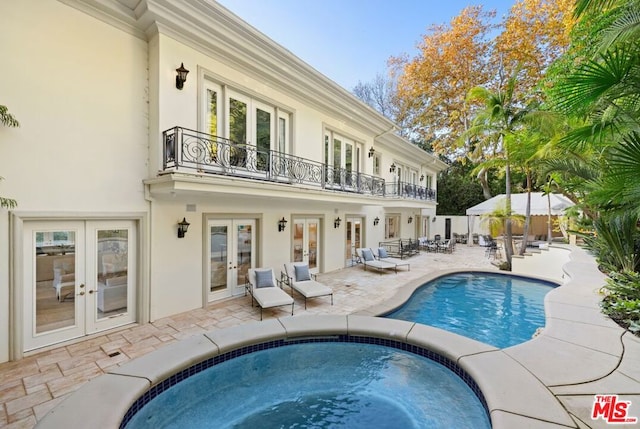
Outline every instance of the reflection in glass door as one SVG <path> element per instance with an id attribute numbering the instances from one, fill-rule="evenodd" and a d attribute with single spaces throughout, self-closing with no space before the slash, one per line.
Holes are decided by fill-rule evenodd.
<path id="1" fill-rule="evenodd" d="M 58 221 L 54 222 L 25 222 L 24 246 L 24 299 L 23 303 L 24 323 L 24 351 L 30 350 L 129 323 L 135 322 L 135 260 L 136 248 L 135 223 L 131 221 Z"/>
<path id="2" fill-rule="evenodd" d="M 319 252 L 319 219 L 315 218 L 307 219 L 294 219 L 293 234 L 293 262 L 307 262 L 311 272 L 316 273 L 319 271 L 319 262 L 318 258 Z"/>
<path id="3" fill-rule="evenodd" d="M 348 266 L 352 265 L 354 260 L 355 260 L 354 256 L 356 253 L 356 249 L 361 247 L 361 232 L 362 218 L 347 218 L 346 227 L 346 234 L 345 257 L 346 265 Z"/>
<path id="4" fill-rule="evenodd" d="M 130 293 L 128 286 L 131 277 L 130 272 L 130 258 L 132 254 L 129 248 L 129 229 L 114 229 L 104 230 L 99 228 L 96 232 L 97 236 L 97 268 L 95 272 L 95 282 L 97 286 L 96 313 L 98 320 L 111 317 L 116 314 L 127 313 L 129 306 L 128 300 Z"/>
<path id="5" fill-rule="evenodd" d="M 244 285 L 247 271 L 255 265 L 255 220 L 210 220 L 209 225 L 209 257 L 208 301 L 229 297 L 238 292 L 237 288 Z"/>

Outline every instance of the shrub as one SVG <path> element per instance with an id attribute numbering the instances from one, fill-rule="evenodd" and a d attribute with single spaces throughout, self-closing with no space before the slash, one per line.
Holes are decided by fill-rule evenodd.
<path id="1" fill-rule="evenodd" d="M 640 335 L 640 273 L 632 271 L 624 271 L 620 272 L 611 272 L 604 288 L 607 294 L 602 303 L 603 312 L 609 316 L 619 324 L 637 335 Z"/>

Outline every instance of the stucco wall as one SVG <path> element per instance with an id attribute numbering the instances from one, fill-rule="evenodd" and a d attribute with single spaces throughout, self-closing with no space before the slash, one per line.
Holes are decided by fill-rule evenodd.
<path id="1" fill-rule="evenodd" d="M 0 195 L 18 200 L 17 214 L 36 216 L 40 213 L 57 211 L 75 215 L 87 212 L 145 211 L 142 182 L 147 168 L 147 46 L 145 42 L 56 1 L 25 0 L 17 2 L 2 2 L 0 9 L 0 67 L 2 74 L 0 81 L 0 104 L 6 105 L 21 123 L 19 128 L 0 127 L 0 175 L 5 178 L 0 187 Z M 2 209 L 0 226 L 0 361 L 8 360 L 9 310 L 9 260 L 8 213 Z"/>

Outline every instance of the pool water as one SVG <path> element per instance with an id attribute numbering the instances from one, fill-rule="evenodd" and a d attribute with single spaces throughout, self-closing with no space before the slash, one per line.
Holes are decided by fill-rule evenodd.
<path id="1" fill-rule="evenodd" d="M 179 383 L 160 394 L 136 413 L 125 427 L 130 428 L 344 428 L 471 428 L 475 429 L 490 428 L 490 423 L 485 409 L 471 389 L 452 371 L 430 359 L 394 348 L 377 345 L 342 342 L 313 342 L 283 346 L 243 355 L 211 367 Z"/>
<path id="2" fill-rule="evenodd" d="M 441 277 L 420 287 L 405 305 L 385 316 L 391 318 L 416 322 L 444 329 L 501 348 L 512 346 L 530 340 L 537 329 L 545 325 L 544 296 L 557 285 L 552 283 L 512 276 L 487 273 L 461 273 Z"/>

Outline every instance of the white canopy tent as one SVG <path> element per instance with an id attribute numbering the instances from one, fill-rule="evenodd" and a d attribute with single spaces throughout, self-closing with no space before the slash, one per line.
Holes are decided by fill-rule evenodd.
<path id="1" fill-rule="evenodd" d="M 531 193 L 531 201 L 530 214 L 533 216 L 546 216 L 550 213 L 552 217 L 563 216 L 566 209 L 574 205 L 572 201 L 560 194 L 551 194 L 548 196 L 540 192 Z M 466 213 L 469 218 L 469 227 L 470 233 L 473 229 L 475 216 L 489 214 L 498 208 L 503 207 L 506 201 L 506 194 L 501 194 L 467 209 Z M 526 215 L 527 193 L 517 193 L 511 195 L 511 200 L 512 212 L 522 216 Z M 546 235 L 547 227 L 546 228 L 547 220 L 545 217 L 539 221 L 532 217 L 531 234 L 538 235 Z"/>
<path id="2" fill-rule="evenodd" d="M 467 215 L 480 215 L 492 213 L 496 208 L 503 207 L 506 201 L 506 194 L 501 194 L 465 210 Z M 531 194 L 531 207 L 530 212 L 532 216 L 543 215 L 549 214 L 549 202 L 546 195 L 540 192 L 535 192 Z M 569 199 L 559 194 L 550 194 L 549 198 L 550 200 L 551 214 L 556 216 L 563 215 L 565 209 L 574 205 Z M 513 214 L 526 215 L 527 193 L 517 193 L 511 195 L 511 205 Z"/>

